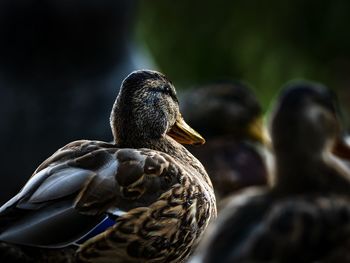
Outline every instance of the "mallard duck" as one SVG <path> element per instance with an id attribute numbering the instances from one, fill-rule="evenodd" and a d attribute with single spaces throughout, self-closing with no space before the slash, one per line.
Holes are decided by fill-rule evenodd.
<path id="1" fill-rule="evenodd" d="M 182 262 L 188 257 L 200 238 L 210 220 L 216 217 L 215 198 L 210 180 L 202 164 L 179 143 L 202 144 L 206 141 L 184 121 L 180 113 L 175 89 L 172 83 L 161 73 L 147 70 L 140 70 L 132 73 L 124 80 L 112 110 L 110 122 L 115 141 L 111 143 L 96 141 L 83 140 L 72 142 L 60 149 L 40 165 L 20 192 L 0 208 L 0 241 L 31 247 L 63 248 L 73 244 L 80 244 L 76 254 L 78 262 Z"/>
<path id="2" fill-rule="evenodd" d="M 267 182 L 267 170 L 265 164 L 265 151 L 264 146 L 269 140 L 263 125 L 261 107 L 257 99 L 252 91 L 247 85 L 242 82 L 221 82 L 200 87 L 192 90 L 184 94 L 182 98 L 181 110 L 185 119 L 189 121 L 194 129 L 200 130 L 202 135 L 206 138 L 206 144 L 200 147 L 188 146 L 189 151 L 200 160 L 207 170 L 213 184 L 218 204 L 224 198 L 237 191 L 242 188 L 253 185 L 265 185 Z"/>
<path id="3" fill-rule="evenodd" d="M 325 87 L 315 84 L 304 82 L 299 82 L 288 85 L 283 91 L 273 114 L 271 129 L 272 142 L 275 156 L 275 174 L 271 187 L 256 187 L 248 189 L 236 197 L 232 198 L 208 233 L 197 254 L 190 262 L 224 262 L 336 262 L 341 258 L 345 261 L 350 255 L 350 173 L 348 168 L 336 157 L 331 153 L 339 134 L 340 128 L 331 95 Z"/>

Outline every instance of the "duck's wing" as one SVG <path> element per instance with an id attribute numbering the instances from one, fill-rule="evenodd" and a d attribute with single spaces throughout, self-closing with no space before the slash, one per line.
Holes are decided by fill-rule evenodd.
<path id="1" fill-rule="evenodd" d="M 34 175 L 51 165 L 53 165 L 59 162 L 62 162 L 80 157 L 88 153 L 101 149 L 107 149 L 116 148 L 116 145 L 108 143 L 101 141 L 80 140 L 74 141 L 66 145 L 58 150 L 41 164 L 38 167 L 33 174 Z"/>
<path id="2" fill-rule="evenodd" d="M 41 165 L 20 192 L 0 209 L 0 240 L 12 243 L 35 246 L 54 247 L 64 246 L 78 240 L 98 224 L 105 219 L 108 214 L 128 210 L 134 207 L 147 205 L 152 202 L 166 189 L 177 181 L 168 174 L 163 177 L 163 170 L 169 166 L 169 156 L 149 150 L 119 149 L 112 145 L 96 142 L 79 141 L 64 147 L 56 153 Z"/>

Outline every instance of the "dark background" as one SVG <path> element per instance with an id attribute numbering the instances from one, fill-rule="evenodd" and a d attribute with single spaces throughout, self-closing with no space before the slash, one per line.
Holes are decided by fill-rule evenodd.
<path id="1" fill-rule="evenodd" d="M 285 82 L 295 78 L 305 78 L 324 83 L 337 91 L 345 110 L 349 111 L 350 103 L 350 29 L 350 2 L 345 0 L 322 1 L 310 0 L 265 1 L 249 0 L 228 1 L 142 0 L 49 0 L 0 0 L 0 143 L 1 149 L 0 204 L 16 193 L 39 164 L 56 150 L 72 140 L 85 139 L 112 140 L 108 119 L 111 107 L 122 79 L 132 70 L 145 67 L 158 69 L 168 75 L 180 90 L 222 79 L 240 79 L 252 84 L 266 111 L 277 91 Z M 346 124 L 348 114 L 344 114 Z"/>

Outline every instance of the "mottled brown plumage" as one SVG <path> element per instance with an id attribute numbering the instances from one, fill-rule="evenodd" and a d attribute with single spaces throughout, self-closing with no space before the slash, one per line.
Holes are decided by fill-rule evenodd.
<path id="1" fill-rule="evenodd" d="M 114 143 L 84 140 L 73 142 L 60 149 L 42 164 L 38 168 L 20 193 L 3 206 L 0 211 L 0 240 L 17 244 L 34 247 L 66 247 L 75 242 L 83 242 L 77 252 L 77 261 L 85 262 L 183 262 L 190 254 L 211 219 L 216 217 L 215 199 L 209 178 L 200 162 L 196 159 L 179 143 L 203 143 L 204 139 L 184 122 L 179 112 L 175 89 L 169 80 L 161 73 L 145 70 L 133 72 L 124 81 L 111 114 L 111 126 L 115 139 Z M 113 225 L 100 233 L 83 238 L 85 234 L 105 218 L 116 220 Z"/>
<path id="2" fill-rule="evenodd" d="M 231 199 L 212 228 L 192 262 L 203 262 L 207 263 L 218 262 L 226 263 L 233 262 L 349 262 L 350 254 L 349 238 L 350 234 L 350 172 L 343 162 L 332 154 L 332 150 L 339 135 L 340 129 L 331 95 L 326 88 L 315 84 L 301 82 L 292 84 L 284 90 L 273 113 L 271 132 L 273 146 L 276 162 L 276 173 L 273 177 L 272 188 L 252 188 Z"/>

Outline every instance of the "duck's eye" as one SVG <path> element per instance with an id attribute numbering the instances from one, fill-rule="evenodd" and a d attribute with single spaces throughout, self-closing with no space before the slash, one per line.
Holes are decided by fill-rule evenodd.
<path id="1" fill-rule="evenodd" d="M 167 95 L 171 97 L 174 101 L 178 102 L 178 100 L 176 96 L 176 94 L 170 85 L 161 85 L 163 86 L 154 87 L 149 89 L 153 92 L 162 93 Z"/>

